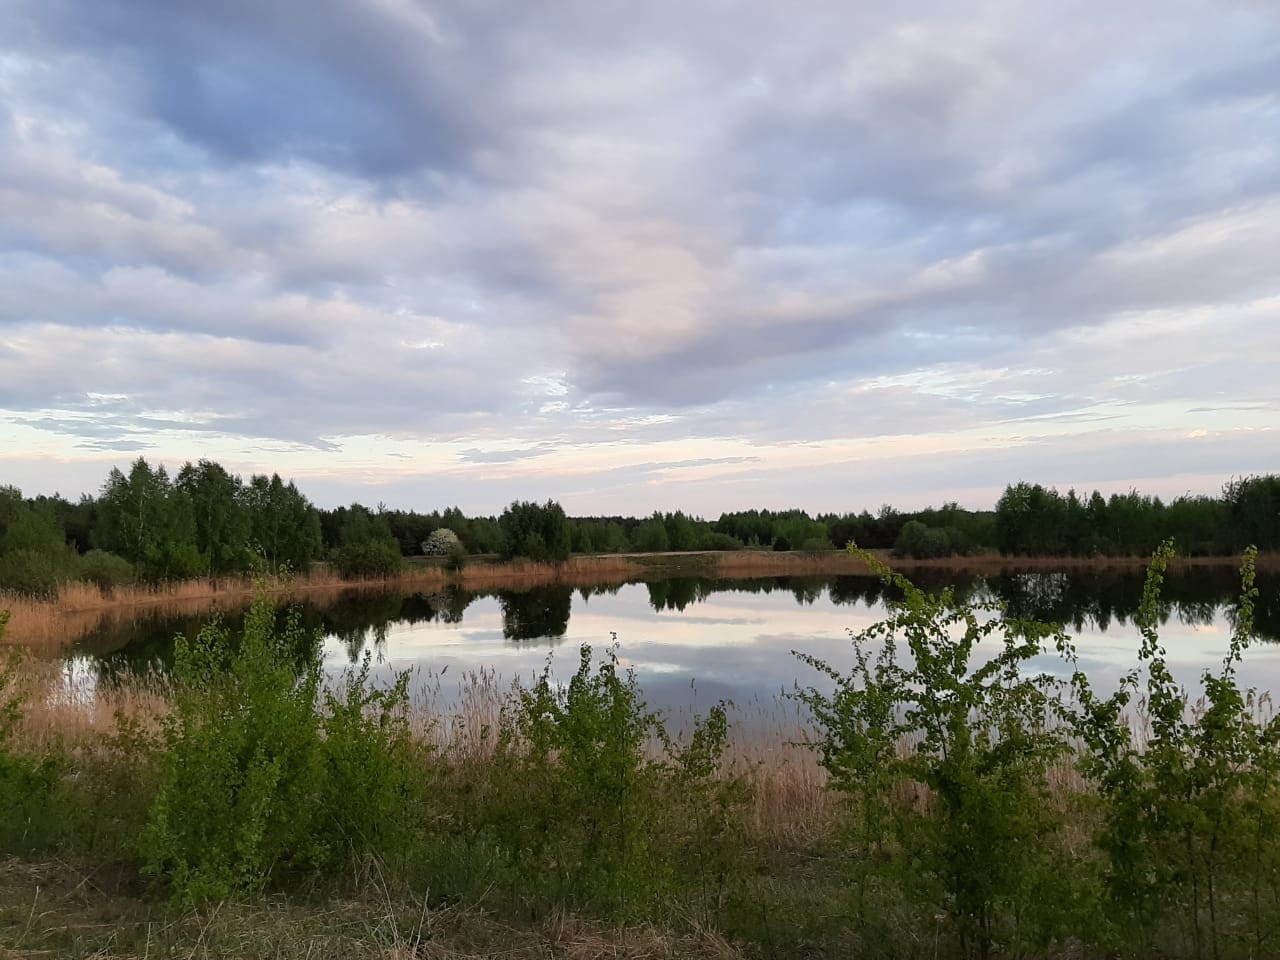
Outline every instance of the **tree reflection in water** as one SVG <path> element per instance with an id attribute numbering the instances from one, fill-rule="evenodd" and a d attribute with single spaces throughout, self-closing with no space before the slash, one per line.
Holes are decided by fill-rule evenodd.
<path id="1" fill-rule="evenodd" d="M 305 601 L 291 605 L 309 634 L 335 639 L 353 663 L 369 647 L 382 651 L 394 626 L 428 623 L 462 624 L 468 608 L 482 596 L 497 599 L 503 639 L 516 644 L 557 642 L 567 635 L 576 592 L 579 609 L 585 609 L 593 596 L 617 594 L 628 585 L 563 585 L 473 593 L 455 585 L 435 592 L 347 591 L 323 603 Z M 999 600 L 1017 617 L 1060 623 L 1076 633 L 1130 625 L 1142 598 L 1143 570 L 1087 570 L 1018 572 L 984 576 L 930 567 L 911 573 L 921 588 L 934 591 L 950 586 L 961 600 Z M 870 576 L 784 576 L 752 579 L 668 578 L 644 582 L 649 608 L 660 614 L 676 615 L 720 595 L 789 593 L 797 605 L 807 607 L 826 597 L 832 605 L 873 608 L 893 597 L 893 588 Z M 87 658 L 92 674 L 102 683 L 124 675 L 169 670 L 176 635 L 194 635 L 212 616 L 208 613 L 180 616 L 143 615 L 132 620 L 105 625 L 79 643 L 75 652 Z M 1161 624 L 1174 620 L 1190 626 L 1210 626 L 1221 617 L 1231 617 L 1239 574 L 1229 566 L 1174 569 L 1167 574 L 1160 609 Z M 1257 631 L 1262 640 L 1280 641 L 1280 576 L 1262 574 L 1255 614 Z M 242 614 L 233 610 L 218 613 L 237 636 Z"/>

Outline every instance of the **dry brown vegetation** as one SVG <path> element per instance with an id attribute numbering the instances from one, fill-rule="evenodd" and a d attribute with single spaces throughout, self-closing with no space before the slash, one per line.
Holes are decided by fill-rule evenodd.
<path id="1" fill-rule="evenodd" d="M 905 572 L 925 568 L 953 571 L 960 574 L 971 573 L 990 575 L 1042 570 L 1053 571 L 1083 570 L 1102 571 L 1145 571 L 1150 559 L 1139 556 L 1056 557 L 1052 556 L 1005 556 L 995 552 L 969 555 L 927 559 L 893 558 L 890 565 Z M 1175 556 L 1169 562 L 1170 569 L 1198 568 L 1238 569 L 1239 558 L 1227 556 Z M 1259 571 L 1280 571 L 1280 553 L 1271 552 L 1258 554 L 1256 565 Z"/>
<path id="2" fill-rule="evenodd" d="M 526 588 L 556 584 L 589 585 L 621 583 L 676 575 L 739 578 L 799 575 L 866 574 L 867 568 L 860 559 L 842 551 L 806 552 L 743 551 L 577 556 L 561 564 L 524 561 L 474 563 L 455 573 L 436 563 L 411 563 L 395 578 L 347 581 L 326 567 L 317 567 L 308 576 L 267 580 L 265 589 L 274 595 L 304 597 L 320 603 L 337 599 L 344 590 L 368 588 L 437 591 L 453 584 L 476 590 L 495 588 Z M 264 584 L 246 577 L 117 587 L 105 593 L 90 583 L 66 582 L 52 600 L 0 593 L 0 608 L 12 612 L 5 643 L 19 643 L 42 654 L 55 654 L 99 626 L 128 622 L 160 611 L 167 616 L 196 615 L 215 606 L 232 610 L 245 608 Z M 1139 570 L 1146 564 L 1142 558 L 1002 557 L 998 553 L 928 560 L 895 559 L 892 566 L 907 571 L 926 568 L 989 575 L 1029 570 Z M 1231 558 L 1185 557 L 1172 559 L 1171 568 L 1235 566 Z M 1280 554 L 1272 553 L 1258 556 L 1259 570 L 1280 570 Z"/>
<path id="3" fill-rule="evenodd" d="M 142 958 L 165 957 L 238 958 L 258 957 L 348 960 L 530 960 L 554 957 L 572 960 L 699 958 L 729 960 L 742 954 L 712 931 L 675 934 L 650 927 L 611 928 L 560 914 L 519 926 L 486 912 L 483 907 L 436 904 L 372 881 L 364 898 L 316 904 L 268 901 L 251 904 L 223 904 L 178 916 L 141 898 L 141 885 L 130 875 L 56 860 L 33 863 L 14 861 L 0 863 L 0 960 L 48 958 Z"/>
<path id="4" fill-rule="evenodd" d="M 225 609 L 243 609 L 262 588 L 272 595 L 306 597 L 323 602 L 349 589 L 395 587 L 407 590 L 437 590 L 456 584 L 470 589 L 525 588 L 552 584 L 592 585 L 617 583 L 678 573 L 731 577 L 816 573 L 858 572 L 865 569 L 853 558 L 841 553 L 817 554 L 745 553 L 739 554 L 687 554 L 574 557 L 562 564 L 519 561 L 503 563 L 473 563 L 455 574 L 436 564 L 414 563 L 392 579 L 344 580 L 327 568 L 318 567 L 307 576 L 258 581 L 248 578 L 202 579 L 165 584 L 120 586 L 105 592 L 92 584 L 77 582 L 64 583 L 52 600 L 0 593 L 0 607 L 12 613 L 5 641 L 43 653 L 56 653 L 100 625 L 128 621 L 158 612 L 175 616 L 197 614 L 216 605 Z"/>

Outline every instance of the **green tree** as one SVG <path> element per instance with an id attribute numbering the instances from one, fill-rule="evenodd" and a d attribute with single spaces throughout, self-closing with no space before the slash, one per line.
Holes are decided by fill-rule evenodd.
<path id="1" fill-rule="evenodd" d="M 239 477 L 231 475 L 219 464 L 202 458 L 195 466 L 187 462 L 176 477 L 176 486 L 191 499 L 196 529 L 196 541 L 210 577 L 246 569 L 249 561 L 248 543 L 251 533 L 250 515 L 243 498 L 243 484 Z"/>
<path id="2" fill-rule="evenodd" d="M 0 587 L 31 595 L 47 595 L 57 590 L 58 584 L 76 576 L 76 559 L 74 549 L 67 544 L 64 531 L 47 505 L 25 502 L 17 488 L 0 488 Z"/>
<path id="3" fill-rule="evenodd" d="M 655 513 L 652 517 L 639 524 L 633 532 L 631 538 L 634 548 L 640 552 L 664 552 L 671 549 L 667 529 L 660 513 Z"/>
<path id="4" fill-rule="evenodd" d="M 503 512 L 498 522 L 504 537 L 503 555 L 507 558 L 522 557 L 537 561 L 563 562 L 569 558 L 572 545 L 572 535 L 569 522 L 562 507 L 556 501 L 548 500 L 545 504 L 523 501 L 515 501 Z"/>
<path id="5" fill-rule="evenodd" d="M 1224 487 L 1223 498 L 1226 508 L 1228 532 L 1231 550 L 1242 550 L 1250 544 L 1264 551 L 1280 549 L 1280 476 L 1268 475 L 1234 479 Z"/>
<path id="6" fill-rule="evenodd" d="M 272 572 L 288 569 L 306 571 L 319 554 L 321 541 L 319 518 L 313 506 L 298 490 L 293 482 L 284 483 L 277 473 L 268 478 L 264 475 L 254 475 L 243 491 L 250 519 L 251 545 L 263 558 Z"/>
<path id="7" fill-rule="evenodd" d="M 340 533 L 340 542 L 335 556 L 338 567 L 343 577 L 385 577 L 397 573 L 402 563 L 399 544 L 391 533 L 387 519 L 384 514 L 374 515 L 362 506 L 354 503 L 348 513 L 346 523 Z"/>
<path id="8" fill-rule="evenodd" d="M 153 469 L 142 457 L 133 463 L 127 476 L 118 469 L 112 469 L 99 500 L 101 546 L 131 562 L 142 578 L 155 581 L 195 576 L 201 571 L 202 563 L 196 540 L 196 525 L 191 499 L 185 492 L 174 487 L 163 466 Z"/>

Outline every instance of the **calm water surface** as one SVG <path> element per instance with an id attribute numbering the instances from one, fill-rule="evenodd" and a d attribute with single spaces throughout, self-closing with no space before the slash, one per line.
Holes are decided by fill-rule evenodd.
<path id="1" fill-rule="evenodd" d="M 457 589 L 431 594 L 352 592 L 326 607 L 302 604 L 304 622 L 322 635 L 325 666 L 336 672 L 371 651 L 380 674 L 411 667 L 447 696 L 470 671 L 494 671 L 504 680 L 533 677 L 551 657 L 554 672 L 564 677 L 576 667 L 578 645 L 587 643 L 600 650 L 616 640 L 621 661 L 634 667 L 650 705 L 675 708 L 696 701 L 772 702 L 778 694 L 818 679 L 790 651 L 803 650 L 841 666 L 849 664 L 849 631 L 859 631 L 884 617 L 885 587 L 872 577 L 778 577 L 743 581 L 679 578 L 606 587 L 544 587 L 523 591 L 471 592 Z M 1137 632 L 1132 623 L 1142 588 L 1142 573 L 1030 573 L 984 578 L 932 570 L 917 581 L 931 590 L 950 585 L 965 595 L 1003 600 L 1016 613 L 1062 623 L 1077 642 L 1081 663 L 1097 685 L 1109 687 L 1136 662 Z M 1175 676 L 1193 685 L 1202 669 L 1219 664 L 1229 636 L 1239 576 L 1229 568 L 1177 572 L 1166 580 L 1163 638 Z M 67 667 L 79 683 L 91 686 L 123 673 L 168 668 L 174 635 L 198 630 L 206 618 L 154 619 L 104 630 L 83 640 Z M 1264 639 L 1247 652 L 1241 679 L 1262 689 L 1280 690 L 1280 578 L 1261 576 L 1258 627 Z M 1045 657 L 1040 667 L 1064 672 L 1056 658 Z"/>

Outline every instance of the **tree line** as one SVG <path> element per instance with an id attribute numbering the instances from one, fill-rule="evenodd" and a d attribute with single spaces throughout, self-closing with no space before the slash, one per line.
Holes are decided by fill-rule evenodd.
<path id="1" fill-rule="evenodd" d="M 125 471 L 113 467 L 98 494 L 71 501 L 59 495 L 26 498 L 14 487 L 0 487 L 0 588 L 30 594 L 48 593 L 67 580 L 85 580 L 106 588 L 133 581 L 151 582 L 263 572 L 304 571 L 324 560 L 348 577 L 394 574 L 406 557 L 439 554 L 457 570 L 471 554 L 561 563 L 572 554 L 760 549 L 822 551 L 856 545 L 922 559 L 994 551 L 1013 556 L 1146 556 L 1168 538 L 1193 555 L 1230 555 L 1253 543 L 1263 550 L 1280 550 L 1280 475 L 1232 479 L 1217 497 L 1187 495 L 1168 501 L 1139 493 L 1084 496 L 1022 481 L 1008 486 L 992 510 L 970 510 L 953 503 L 907 512 L 885 505 L 876 512 L 810 514 L 802 509 L 723 512 L 715 521 L 676 511 L 646 515 L 569 517 L 558 502 L 513 501 L 499 516 L 468 516 L 456 507 L 425 512 L 353 505 L 319 509 L 291 482 L 274 473 L 240 478 L 212 460 L 187 463 L 174 475 L 140 457 Z"/>

